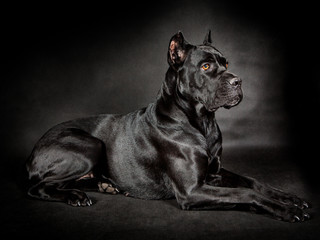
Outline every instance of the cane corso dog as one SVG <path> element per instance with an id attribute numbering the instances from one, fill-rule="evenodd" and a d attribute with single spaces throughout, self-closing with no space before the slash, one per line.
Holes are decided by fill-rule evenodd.
<path id="1" fill-rule="evenodd" d="M 89 206 L 93 203 L 83 190 L 93 190 L 112 194 L 121 193 L 127 196 L 143 199 L 164 199 L 175 198 L 181 209 L 186 210 L 228 209 L 239 208 L 265 214 L 277 219 L 292 222 L 303 221 L 310 218 L 304 209 L 308 207 L 307 203 L 294 195 L 288 194 L 259 182 L 252 178 L 240 176 L 221 167 L 222 137 L 215 116 L 216 110 L 222 107 L 228 109 L 239 104 L 243 97 L 241 86 L 242 80 L 234 74 L 228 71 L 228 61 L 212 44 L 210 30 L 201 45 L 193 45 L 187 42 L 181 32 L 174 35 L 169 42 L 167 56 L 169 67 L 156 101 L 147 107 L 125 115 L 109 114 L 101 115 L 64 122 L 50 129 L 36 144 L 26 164 L 29 179 L 31 186 L 28 191 L 29 195 L 39 199 L 64 202 L 73 206 Z"/>

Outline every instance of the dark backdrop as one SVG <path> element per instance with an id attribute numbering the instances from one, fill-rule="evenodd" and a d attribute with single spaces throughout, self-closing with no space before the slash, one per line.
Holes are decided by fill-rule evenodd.
<path id="1" fill-rule="evenodd" d="M 241 104 L 230 110 L 219 109 L 216 114 L 223 134 L 225 152 L 239 161 L 231 164 L 241 169 L 243 157 L 248 157 L 252 163 L 251 171 L 265 172 L 267 181 L 273 181 L 268 177 L 267 168 L 259 167 L 259 159 L 276 167 L 279 160 L 294 165 L 308 185 L 316 186 L 319 134 L 319 78 L 316 70 L 319 65 L 318 51 L 319 34 L 317 33 L 315 8 L 306 1 L 283 4 L 277 1 L 188 1 L 148 2 L 144 0 L 140 3 L 133 1 L 129 3 L 117 1 L 101 5 L 43 5 L 29 5 L 3 6 L 1 17 L 1 54 L 2 60 L 1 83 L 1 178 L 11 181 L 31 151 L 33 146 L 45 131 L 54 125 L 70 119 L 103 113 L 126 113 L 145 106 L 155 99 L 168 67 L 166 57 L 169 40 L 180 29 L 190 43 L 201 44 L 207 31 L 211 28 L 214 45 L 230 60 L 229 69 L 243 79 L 244 99 Z M 312 191 L 319 191 L 315 186 Z"/>

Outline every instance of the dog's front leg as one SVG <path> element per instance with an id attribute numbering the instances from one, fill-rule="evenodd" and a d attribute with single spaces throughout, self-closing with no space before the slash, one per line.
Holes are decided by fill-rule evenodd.
<path id="1" fill-rule="evenodd" d="M 243 207 L 245 206 L 256 212 L 266 214 L 276 219 L 290 222 L 303 221 L 309 218 L 309 215 L 299 208 L 295 206 L 287 205 L 281 203 L 265 197 L 263 195 L 256 192 L 252 189 L 246 188 L 234 188 L 216 187 L 205 184 L 183 193 L 176 193 L 176 197 L 180 207 L 184 210 L 198 210 L 221 209 L 230 209 L 230 207 L 239 206 Z"/>
<path id="2" fill-rule="evenodd" d="M 223 168 L 221 168 L 218 175 L 210 175 L 209 173 L 206 180 L 208 184 L 218 186 L 224 187 L 239 188 L 249 188 L 262 195 L 268 198 L 278 201 L 282 202 L 282 203 L 296 206 L 302 209 L 308 208 L 309 204 L 304 201 L 296 196 L 295 195 L 286 193 L 280 190 L 270 186 L 262 183 L 253 178 L 248 177 L 239 175 L 229 171 Z"/>

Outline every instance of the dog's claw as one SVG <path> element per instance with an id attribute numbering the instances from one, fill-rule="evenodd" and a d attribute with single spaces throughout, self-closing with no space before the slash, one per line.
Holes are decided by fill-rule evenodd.
<path id="1" fill-rule="evenodd" d="M 128 192 L 124 192 L 125 197 L 128 197 L 130 194 Z"/>
<path id="2" fill-rule="evenodd" d="M 304 213 L 303 215 L 305 219 L 310 219 L 310 215 L 308 213 Z"/>
<path id="3" fill-rule="evenodd" d="M 304 202 L 303 202 L 302 206 L 303 204 L 303 208 L 309 208 L 309 207 L 308 203 Z"/>
<path id="4" fill-rule="evenodd" d="M 88 206 L 91 206 L 92 205 L 92 201 L 90 200 L 86 202 L 87 207 Z"/>
<path id="5" fill-rule="evenodd" d="M 294 215 L 294 222 L 299 221 L 300 221 L 300 218 L 298 216 Z"/>

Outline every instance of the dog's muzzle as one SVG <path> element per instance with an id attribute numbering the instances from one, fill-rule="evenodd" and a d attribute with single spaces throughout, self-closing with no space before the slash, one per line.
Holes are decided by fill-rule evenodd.
<path id="1" fill-rule="evenodd" d="M 227 100 L 225 105 L 223 105 L 224 108 L 229 109 L 239 104 L 243 98 L 243 93 L 241 88 L 242 82 L 241 78 L 235 77 L 227 81 L 229 84 L 230 85 L 228 90 L 229 94 L 227 96 Z"/>

